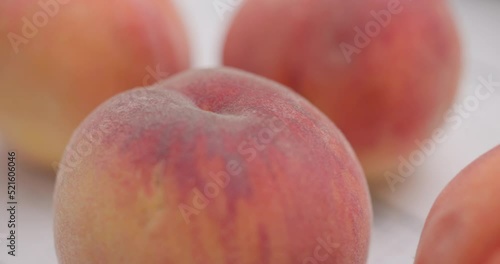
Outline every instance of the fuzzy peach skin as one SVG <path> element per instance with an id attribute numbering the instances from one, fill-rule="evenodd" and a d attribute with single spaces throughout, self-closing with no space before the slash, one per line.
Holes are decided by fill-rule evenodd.
<path id="1" fill-rule="evenodd" d="M 456 29 L 445 0 L 321 0 L 317 1 L 303 0 L 246 0 L 236 17 L 229 31 L 224 51 L 224 64 L 246 70 L 278 81 L 295 90 L 309 100 L 333 120 L 344 133 L 356 152 L 368 176 L 372 179 L 383 179 L 382 172 L 395 166 L 399 155 L 406 155 L 416 147 L 415 140 L 423 140 L 439 125 L 456 92 L 460 69 L 460 47 Z"/>
<path id="2" fill-rule="evenodd" d="M 133 0 L 113 1 L 91 0 L 80 1 L 68 0 L 19 0 L 17 1 L 0 1 L 0 105 L 0 132 L 5 136 L 12 146 L 30 160 L 41 165 L 51 165 L 59 160 L 72 132 L 78 125 L 94 108 L 107 99 L 124 90 L 147 84 L 151 84 L 167 75 L 186 69 L 189 65 L 188 47 L 184 30 L 173 4 L 168 0 Z"/>
<path id="3" fill-rule="evenodd" d="M 222 68 L 210 70 L 195 70 L 180 74 L 153 87 L 133 90 L 114 97 L 96 109 L 76 130 L 63 157 L 63 166 L 58 175 L 55 193 L 55 240 L 60 264 L 115 263 L 182 264 L 279 264 L 300 263 L 353 264 L 366 263 L 372 214 L 366 180 L 354 153 L 343 136 L 330 120 L 304 99 L 279 84 L 242 71 Z"/>
<path id="4" fill-rule="evenodd" d="M 500 263 L 500 154 L 500 144 L 493 149 L 477 159 L 458 174 L 441 193 L 435 202 L 427 218 L 420 240 L 414 264 L 440 264 L 444 263 L 463 264 L 496 264 Z"/>

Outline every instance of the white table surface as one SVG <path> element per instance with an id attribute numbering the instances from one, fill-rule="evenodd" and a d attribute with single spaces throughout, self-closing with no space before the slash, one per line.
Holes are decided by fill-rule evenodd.
<path id="1" fill-rule="evenodd" d="M 420 233 L 427 214 L 435 198 L 448 182 L 464 167 L 478 156 L 500 143 L 500 86 L 490 98 L 481 102 L 479 108 L 471 113 L 456 130 L 446 126 L 447 141 L 437 146 L 437 150 L 426 158 L 423 165 L 403 183 L 398 185 L 392 193 L 386 184 L 372 191 L 374 199 L 374 227 L 370 252 L 369 264 L 400 264 L 413 263 L 414 256 Z M 22 163 L 22 153 L 18 153 L 19 168 L 18 181 L 18 204 L 17 219 L 18 223 L 17 258 L 7 256 L 5 242 L 7 215 L 5 209 L 1 209 L 0 220 L 0 264 L 57 264 L 53 243 L 52 226 L 52 194 L 54 182 L 54 171 L 43 172 Z M 468 96 L 473 94 L 474 89 L 479 83 L 478 78 L 492 76 L 493 80 L 500 82 L 500 1 L 489 0 L 462 1 L 458 0 L 451 2 L 463 37 L 465 64 L 460 93 L 456 103 L 460 103 Z M 234 11 L 221 18 L 215 10 L 213 4 L 218 1 L 224 3 L 237 2 L 230 0 L 176 0 L 188 27 L 193 50 L 193 62 L 196 67 L 218 66 L 223 35 Z M 0 179 L 1 186 L 0 203 L 6 204 L 5 185 L 6 181 L 3 175 Z M 0 160 L 6 160 L 6 147 L 0 141 Z M 4 162 L 0 162 L 0 171 L 6 171 Z"/>

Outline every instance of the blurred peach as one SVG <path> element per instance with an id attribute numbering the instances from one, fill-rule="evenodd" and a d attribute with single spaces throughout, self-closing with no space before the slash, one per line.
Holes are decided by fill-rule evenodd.
<path id="1" fill-rule="evenodd" d="M 46 166 L 58 161 L 72 132 L 88 113 L 99 104 L 116 93 L 139 86 L 148 85 L 171 74 L 189 67 L 189 58 L 186 36 L 180 19 L 172 3 L 167 0 L 134 0 L 112 1 L 90 0 L 83 1 L 59 0 L 0 1 L 0 35 L 4 36 L 0 40 L 0 130 L 14 149 L 18 149 L 19 153 L 32 161 Z"/>
<path id="2" fill-rule="evenodd" d="M 367 174 L 372 179 L 382 179 L 383 172 L 397 165 L 398 157 L 407 154 L 417 147 L 413 141 L 425 139 L 442 121 L 444 114 L 451 104 L 456 93 L 461 65 L 459 38 L 446 1 L 440 0 L 421 0 L 417 1 L 397 0 L 272 0 L 247 0 L 231 26 L 224 51 L 224 65 L 236 67 L 276 80 L 293 89 L 308 99 L 334 121 L 352 144 Z"/>
<path id="3" fill-rule="evenodd" d="M 420 240 L 415 260 L 415 264 L 440 264 L 444 263 L 463 264 L 500 264 L 500 155 L 500 145 L 483 155 L 469 165 L 452 180 L 441 193 L 435 202 L 427 218 Z"/>

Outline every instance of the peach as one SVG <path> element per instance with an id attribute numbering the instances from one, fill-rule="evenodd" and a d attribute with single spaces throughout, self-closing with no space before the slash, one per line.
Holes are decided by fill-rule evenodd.
<path id="1" fill-rule="evenodd" d="M 500 264 L 500 194 L 499 190 L 500 182 L 500 144 L 493 149 L 480 157 L 463 170 L 449 183 L 436 200 L 427 218 L 420 240 L 415 260 L 415 264 L 439 264 L 443 263 L 466 264 Z"/>
<path id="2" fill-rule="evenodd" d="M 122 91 L 145 84 L 151 84 L 173 73 L 186 69 L 189 63 L 188 49 L 184 29 L 173 5 L 169 0 L 133 0 L 113 1 L 91 0 L 82 1 L 60 0 L 23 0 L 19 1 L 0 1 L 0 35 L 5 36 L 0 39 L 0 123 L 0 130 L 10 144 L 27 158 L 36 163 L 46 166 L 58 162 L 73 131 L 91 110 L 110 97 Z"/>
<path id="3" fill-rule="evenodd" d="M 224 50 L 224 64 L 246 70 L 275 80 L 292 88 L 309 100 L 334 121 L 352 145 L 370 179 L 381 179 L 385 170 L 394 168 L 400 155 L 405 156 L 417 147 L 414 141 L 418 139 L 423 140 L 442 122 L 443 116 L 453 101 L 459 79 L 461 59 L 458 35 L 446 2 L 442 0 L 356 0 L 352 1 L 338 0 L 311 1 L 307 0 L 247 0 L 231 26 Z"/>
<path id="4" fill-rule="evenodd" d="M 366 180 L 354 153 L 343 136 L 329 119 L 307 101 L 279 84 L 251 74 L 231 69 L 195 70 L 180 74 L 149 88 L 132 90 L 113 97 L 95 110 L 76 130 L 63 157 L 64 166 L 58 174 L 55 195 L 55 237 L 58 259 L 61 264 L 98 263 L 198 264 L 214 263 L 263 264 L 366 263 L 372 214 Z"/>

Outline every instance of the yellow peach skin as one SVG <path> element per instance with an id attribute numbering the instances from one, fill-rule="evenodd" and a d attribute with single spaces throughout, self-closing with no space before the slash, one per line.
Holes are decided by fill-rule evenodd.
<path id="1" fill-rule="evenodd" d="M 140 264 L 218 264 L 227 263 L 250 264 L 288 264 L 293 263 L 366 264 L 372 214 L 367 185 L 361 168 L 352 150 L 343 136 L 328 118 L 304 99 L 279 84 L 254 75 L 231 69 L 194 70 L 180 74 L 151 88 L 128 91 L 112 98 L 96 109 L 76 130 L 64 155 L 55 190 L 55 239 L 58 259 L 60 264 Z"/>
<path id="2" fill-rule="evenodd" d="M 169 75 L 187 68 L 189 63 L 188 47 L 184 29 L 173 5 L 169 0 L 133 0 L 113 1 L 91 0 L 21 0 L 19 1 L 0 1 L 0 105 L 0 133 L 4 134 L 10 144 L 31 161 L 46 166 L 58 162 L 72 132 L 88 113 L 98 105 L 115 94 L 140 85 L 150 84 Z"/>
<path id="3" fill-rule="evenodd" d="M 435 202 L 427 218 L 420 240 L 415 260 L 415 264 L 440 264 L 444 263 L 463 264 L 500 264 L 500 145 L 499 145 L 476 160 L 459 173 L 446 187 L 441 193 Z"/>

